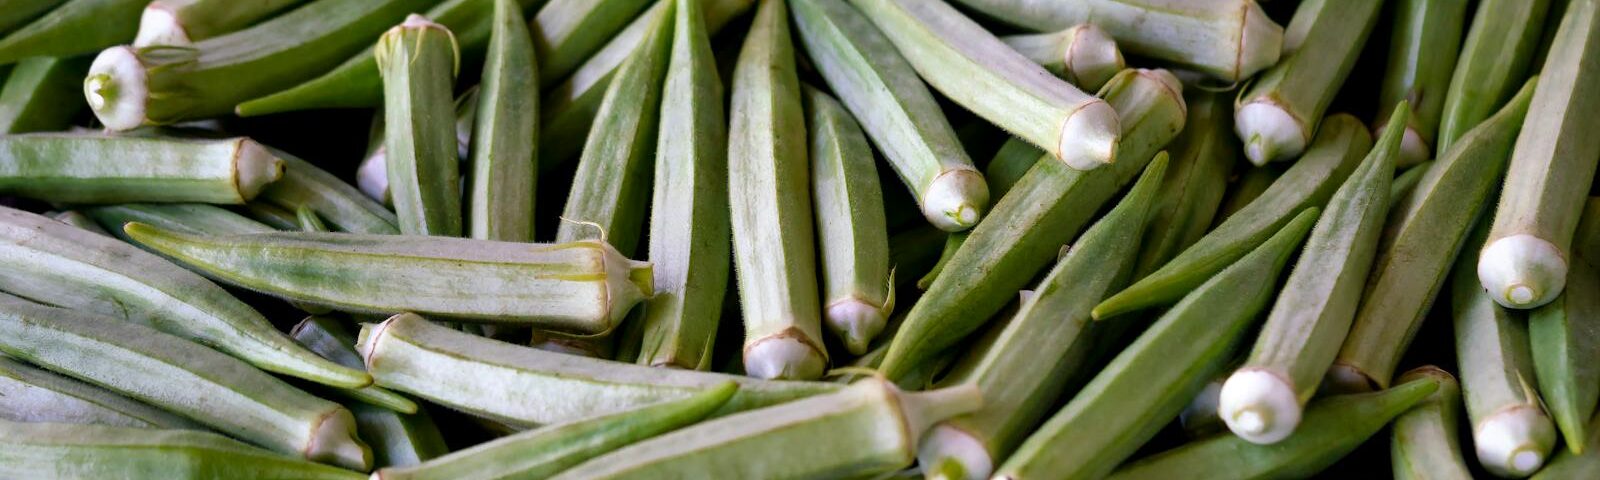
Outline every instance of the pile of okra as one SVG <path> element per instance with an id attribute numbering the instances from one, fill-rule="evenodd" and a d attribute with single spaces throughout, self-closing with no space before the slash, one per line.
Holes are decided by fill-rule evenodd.
<path id="1" fill-rule="evenodd" d="M 0 479 L 981 479 L 1600 478 L 1600 195 L 1600 0 L 0 0 Z"/>

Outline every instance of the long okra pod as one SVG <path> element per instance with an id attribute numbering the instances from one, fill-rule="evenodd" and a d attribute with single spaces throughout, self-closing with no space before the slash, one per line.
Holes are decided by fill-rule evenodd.
<path id="1" fill-rule="evenodd" d="M 479 90 L 470 158 L 473 171 L 469 188 L 468 236 L 472 238 L 509 241 L 532 241 L 537 160 L 535 149 L 538 101 L 537 67 L 533 44 L 521 8 L 512 0 L 495 0 L 494 5 L 494 26 Z"/>
<path id="2" fill-rule="evenodd" d="M 307 205 L 337 230 L 351 233 L 390 234 L 399 233 L 396 215 L 380 204 L 363 196 L 359 190 L 330 173 L 306 161 L 280 151 L 269 149 L 285 162 L 285 172 L 280 180 L 267 185 L 260 194 L 259 201 L 292 210 Z"/>
<path id="3" fill-rule="evenodd" d="M 1086 91 L 1096 91 L 1127 65 L 1114 39 L 1101 28 L 1092 23 L 1083 23 L 1054 33 L 1010 35 L 1000 38 L 1006 44 L 1061 78 Z"/>
<path id="4" fill-rule="evenodd" d="M 204 426 L 182 417 L 95 386 L 49 372 L 0 355 L 0 420 L 13 422 L 90 424 L 139 428 L 157 428 L 205 430 Z"/>
<path id="5" fill-rule="evenodd" d="M 537 12 L 531 23 L 535 44 L 540 61 L 538 79 L 540 85 L 555 85 L 578 67 L 653 2 L 646 0 L 552 0 Z"/>
<path id="6" fill-rule="evenodd" d="M 887 377 L 898 380 L 941 351 L 983 326 L 986 320 L 1001 309 L 1036 272 L 1056 259 L 1062 246 L 1072 239 L 1092 218 L 1092 214 L 1138 174 L 1154 155 L 1183 129 L 1186 115 L 1180 83 L 1166 70 L 1129 70 L 1118 75 L 1103 90 L 1105 97 L 1126 121 L 1119 161 L 1103 169 L 1086 172 L 1073 169 L 1060 162 L 1039 161 L 997 205 L 986 222 L 973 230 L 944 268 L 962 275 L 939 275 L 909 313 L 904 327 L 894 338 L 882 369 Z"/>
<path id="7" fill-rule="evenodd" d="M 87 62 L 81 59 L 40 57 L 24 59 L 15 66 L 9 76 L 5 77 L 0 93 L 0 134 L 12 134 L 61 130 L 69 126 L 72 119 L 85 105 L 80 92 L 80 82 L 87 69 Z"/>
<path id="8" fill-rule="evenodd" d="M 885 35 L 854 7 L 842 0 L 812 0 L 791 3 L 799 38 L 822 76 L 876 144 L 917 201 L 924 218 L 941 229 L 952 231 L 965 230 L 976 224 L 989 206 L 990 193 L 934 98 L 915 71 Z"/>
<path id="9" fill-rule="evenodd" d="M 354 421 L 347 409 L 304 393 L 239 360 L 198 344 L 136 324 L 114 321 L 109 318 L 41 305 L 12 296 L 0 296 L 0 349 L 10 355 L 170 411 L 279 452 L 356 469 L 370 467 L 370 452 L 354 435 Z"/>
<path id="10" fill-rule="evenodd" d="M 658 401 L 678 399 L 731 380 L 742 386 L 733 399 L 718 411 L 724 414 L 786 402 L 794 399 L 839 390 L 840 385 L 816 382 L 766 381 L 748 377 L 686 370 L 656 368 L 544 351 L 476 336 L 433 324 L 415 314 L 400 314 L 380 324 L 364 326 L 357 346 L 379 385 L 411 394 L 445 406 L 515 426 L 529 426 L 564 422 L 634 408 Z M 499 395 L 505 392 L 521 392 L 515 395 Z"/>
<path id="11" fill-rule="evenodd" d="M 211 205 L 201 204 L 124 204 L 110 206 L 88 207 L 85 212 L 115 237 L 161 256 L 158 251 L 144 246 L 131 238 L 123 230 L 123 225 L 132 222 L 140 222 L 187 233 L 224 235 L 275 232 L 274 228 L 225 209 Z M 205 271 L 190 268 L 196 273 L 207 275 Z"/>
<path id="12" fill-rule="evenodd" d="M 0 137 L 0 192 L 64 203 L 183 202 L 238 204 L 254 199 L 262 189 L 280 178 L 284 170 L 284 161 L 260 144 L 245 137 L 216 140 L 196 140 L 148 137 L 128 137 L 94 133 L 36 133 Z"/>
<path id="13" fill-rule="evenodd" d="M 1412 109 L 1407 126 L 1399 167 L 1407 167 L 1432 158 L 1440 120 L 1456 59 L 1459 53 L 1468 2 L 1464 0 L 1404 0 L 1396 4 L 1393 30 L 1390 35 L 1389 56 L 1380 94 L 1379 111 L 1384 115 L 1402 100 L 1408 102 Z"/>
<path id="14" fill-rule="evenodd" d="M 1096 318 L 1105 318 L 1145 308 L 1174 302 L 1258 245 L 1302 209 L 1325 204 L 1356 167 L 1372 145 L 1372 138 L 1360 121 L 1349 115 L 1337 114 L 1324 120 L 1316 140 L 1305 155 L 1254 200 L 1227 218 L 1209 233 L 1159 269 L 1098 305 L 1094 312 Z"/>
<path id="15" fill-rule="evenodd" d="M 17 478 L 91 479 L 113 477 L 140 478 L 201 478 L 224 477 L 289 478 L 305 480 L 363 480 L 364 475 L 345 469 L 304 461 L 247 445 L 226 437 L 208 432 L 47 423 L 17 423 L 0 421 L 0 477 Z"/>
<path id="16" fill-rule="evenodd" d="M 1309 207 L 1259 247 L 1205 283 L 1167 312 L 1103 369 L 1057 413 L 1018 447 L 1017 451 L 996 470 L 995 478 L 1016 479 L 1048 474 L 1059 478 L 1102 478 L 1180 413 L 1199 390 L 1230 361 L 1244 334 L 1271 299 L 1278 275 L 1313 225 L 1319 209 Z"/>
<path id="17" fill-rule="evenodd" d="M 326 359 L 347 367 L 364 370 L 365 366 L 359 354 L 354 350 L 355 338 L 335 319 L 323 316 L 310 316 L 303 320 L 290 331 L 290 335 L 298 343 Z M 408 398 L 380 387 L 370 385 L 356 389 L 338 389 L 337 394 L 402 413 L 411 414 L 418 412 L 418 405 Z"/>
<path id="18" fill-rule="evenodd" d="M 1185 101 L 1189 108 L 1185 128 L 1168 146 L 1173 158 L 1171 167 L 1154 206 L 1140 248 L 1133 278 L 1139 278 L 1155 270 L 1199 240 L 1210 230 L 1226 189 L 1226 182 L 1239 154 L 1238 144 L 1231 130 L 1231 104 L 1224 94 L 1195 90 L 1186 95 Z"/>
<path id="19" fill-rule="evenodd" d="M 1398 480 L 1470 480 L 1472 476 L 1463 458 L 1458 438 L 1458 426 L 1462 408 L 1460 387 L 1453 375 L 1436 367 L 1425 366 L 1407 372 L 1399 377 L 1399 384 L 1404 385 L 1417 380 L 1428 379 L 1439 383 L 1439 388 L 1416 406 L 1395 419 L 1391 433 L 1390 450 L 1394 478 Z"/>
<path id="20" fill-rule="evenodd" d="M 738 383 L 726 382 L 680 399 L 665 401 L 598 417 L 557 424 L 497 439 L 417 466 L 406 468 L 387 468 L 375 473 L 373 478 L 380 480 L 482 480 L 506 478 L 547 478 L 592 458 L 643 440 L 691 425 L 707 417 L 730 400 L 738 389 Z"/>
<path id="21" fill-rule="evenodd" d="M 1600 296 L 1588 292 L 1600 292 L 1600 272 L 1580 258 L 1570 264 L 1567 280 L 1572 293 L 1560 296 L 1550 303 L 1529 312 L 1528 325 L 1534 371 L 1537 376 L 1540 396 L 1560 430 L 1567 446 L 1574 453 L 1583 453 L 1588 435 L 1585 429 L 1600 397 Z"/>
<path id="22" fill-rule="evenodd" d="M 0 39 L 0 65 L 14 63 L 26 57 L 70 57 L 84 54 L 129 41 L 134 37 L 137 27 L 137 18 L 148 0 L 69 0 Z M 8 1 L 6 9 L 13 8 Z"/>
<path id="23" fill-rule="evenodd" d="M 17 28 L 25 25 L 36 18 L 47 13 L 67 0 L 15 0 L 6 4 L 7 8 L 0 12 L 0 38 Z"/>
<path id="24" fill-rule="evenodd" d="M 1348 332 L 1375 256 L 1382 228 L 1389 209 L 1390 185 L 1406 129 L 1409 107 L 1403 100 L 1392 112 L 1389 123 L 1366 158 L 1335 193 L 1311 233 L 1306 246 L 1276 300 L 1246 362 L 1225 382 L 1219 398 L 1219 414 L 1233 433 L 1253 443 L 1274 444 L 1288 437 L 1298 425 L 1304 406 L 1317 389 Z"/>
<path id="25" fill-rule="evenodd" d="M 1312 140 L 1321 119 L 1352 68 L 1376 21 L 1383 2 L 1379 0 L 1306 0 L 1299 5 L 1285 35 L 1284 60 L 1266 71 L 1242 90 L 1236 102 L 1235 127 L 1250 161 L 1259 166 L 1272 161 L 1298 158 Z"/>
<path id="26" fill-rule="evenodd" d="M 380 38 L 375 51 L 384 82 L 386 168 L 401 232 L 410 235 L 458 236 L 462 234 L 460 199 L 459 167 L 454 116 L 444 113 L 454 111 L 451 93 L 459 64 L 459 51 L 453 34 L 443 26 L 413 14 L 406 22 L 391 29 Z"/>
<path id="27" fill-rule="evenodd" d="M 1445 98 L 1435 152 L 1446 152 L 1453 149 L 1453 145 L 1481 122 L 1488 118 L 1513 96 L 1526 77 L 1549 9 L 1550 0 L 1485 0 L 1478 2 L 1471 27 L 1460 49 Z"/>
<path id="28" fill-rule="evenodd" d="M 854 3 L 883 33 L 927 82 L 952 100 L 993 123 L 1039 147 L 1072 168 L 1083 170 L 1098 168 L 1115 160 L 1121 133 L 1117 113 L 1110 105 L 1058 79 L 1002 42 L 982 27 L 946 3 L 911 0 L 863 0 Z"/>
<path id="29" fill-rule="evenodd" d="M 1600 1 L 1576 0 L 1569 3 L 1532 99 L 1524 128 L 1519 132 L 1488 241 L 1479 256 L 1478 277 L 1495 302 L 1509 308 L 1528 309 L 1550 302 L 1563 290 L 1569 263 L 1571 242 L 1600 157 L 1600 144 L 1588 138 L 1600 123 L 1593 112 L 1600 111 Z"/>
<path id="30" fill-rule="evenodd" d="M 307 1 L 303 0 L 259 0 L 249 1 L 227 0 L 155 0 L 145 7 L 139 19 L 139 27 L 133 42 L 134 47 L 157 45 L 182 46 L 242 29 Z"/>

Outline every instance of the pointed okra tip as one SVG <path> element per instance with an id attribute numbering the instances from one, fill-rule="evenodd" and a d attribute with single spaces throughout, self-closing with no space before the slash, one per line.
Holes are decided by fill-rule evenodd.
<path id="1" fill-rule="evenodd" d="M 1102 100 L 1096 99 L 1083 104 L 1064 119 L 1054 154 L 1069 167 L 1078 170 L 1092 170 L 1113 163 L 1120 145 L 1121 135 L 1121 128 L 1119 116 L 1110 104 Z"/>
<path id="2" fill-rule="evenodd" d="M 1300 423 L 1303 408 L 1293 387 L 1285 377 L 1269 370 L 1257 368 L 1244 368 L 1235 372 L 1224 382 L 1218 398 L 1218 414 L 1230 430 L 1244 440 L 1258 444 L 1274 444 L 1288 437 Z"/>
<path id="3" fill-rule="evenodd" d="M 922 210 L 925 218 L 937 228 L 950 232 L 958 232 L 968 230 L 977 224 L 990 206 L 990 193 L 983 175 L 973 170 L 961 169 L 946 171 L 937 176 L 927 188 L 922 199 Z"/>
<path id="4" fill-rule="evenodd" d="M 1477 267 L 1478 277 L 1483 287 L 1495 302 L 1507 308 L 1518 309 L 1529 309 L 1544 305 L 1555 299 L 1565 287 L 1568 265 L 1565 254 L 1555 245 L 1547 240 L 1528 234 L 1518 234 L 1496 239 L 1485 246 L 1480 254 Z"/>
<path id="5" fill-rule="evenodd" d="M 136 50 L 128 46 L 117 46 L 102 51 L 94 60 L 84 81 L 85 98 L 95 115 L 106 128 L 115 131 L 129 130 L 140 126 L 147 122 L 146 108 L 149 97 L 148 73 Z"/>
<path id="6" fill-rule="evenodd" d="M 1524 478 L 1534 473 L 1545 463 L 1553 449 L 1556 435 L 1554 425 L 1537 404 L 1525 404 L 1508 407 L 1493 413 L 1479 421 L 1474 429 L 1473 438 L 1477 456 L 1481 464 L 1493 474 L 1508 478 Z"/>

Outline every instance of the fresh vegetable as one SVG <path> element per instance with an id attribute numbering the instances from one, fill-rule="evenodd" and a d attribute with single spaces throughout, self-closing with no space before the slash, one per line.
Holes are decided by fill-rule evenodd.
<path id="1" fill-rule="evenodd" d="M 534 43 L 539 60 L 538 85 L 553 85 L 565 78 L 640 14 L 651 2 L 647 0 L 552 0 L 537 11 L 531 23 L 531 29 L 534 33 Z"/>
<path id="2" fill-rule="evenodd" d="M 134 47 L 144 47 L 154 45 L 167 45 L 182 46 L 242 29 L 307 1 L 303 0 L 155 0 L 145 6 L 138 23 L 139 27 L 133 42 Z"/>
<path id="3" fill-rule="evenodd" d="M 1082 23 L 1054 33 L 1011 35 L 1000 38 L 1006 44 L 1061 78 L 1086 91 L 1097 91 L 1118 72 L 1127 67 L 1115 41 L 1104 30 L 1092 23 Z"/>
<path id="4" fill-rule="evenodd" d="M 471 238 L 508 241 L 532 241 L 537 163 L 535 144 L 537 133 L 538 85 L 533 43 L 520 8 L 513 0 L 495 0 L 494 5 L 494 23 L 487 59 L 476 99 L 478 103 L 471 142 L 470 160 L 472 168 L 469 190 L 467 235 Z"/>
<path id="5" fill-rule="evenodd" d="M 1204 236 L 1209 230 L 1222 202 L 1227 180 L 1239 153 L 1238 144 L 1231 131 L 1230 103 L 1222 93 L 1190 90 L 1184 98 L 1189 108 L 1184 130 L 1168 145 L 1173 157 L 1169 172 L 1165 177 L 1141 242 L 1133 278 L 1140 278 L 1160 267 Z"/>
<path id="6" fill-rule="evenodd" d="M 1414 407 L 1395 418 L 1391 434 L 1390 449 L 1394 477 L 1398 480 L 1438 479 L 1443 480 L 1470 480 L 1472 475 L 1462 456 L 1459 440 L 1458 427 L 1462 409 L 1460 387 L 1455 378 L 1447 372 L 1432 366 L 1425 366 L 1403 373 L 1398 380 L 1401 386 L 1420 380 L 1430 380 L 1438 383 L 1438 389 Z"/>
<path id="7" fill-rule="evenodd" d="M 12 134 L 61 130 L 66 128 L 74 116 L 86 105 L 81 101 L 78 82 L 87 70 L 87 63 L 81 59 L 39 57 L 25 59 L 16 64 L 10 75 L 4 78 L 3 86 L 0 90 L 0 134 Z"/>
<path id="8" fill-rule="evenodd" d="M 1435 151 L 1442 153 L 1453 149 L 1453 144 L 1499 109 L 1517 93 L 1517 88 L 1527 76 L 1549 8 L 1550 0 L 1481 0 L 1478 4 L 1468 33 L 1461 46 L 1446 94 Z"/>
<path id="9" fill-rule="evenodd" d="M 1388 58 L 1379 99 L 1380 112 L 1389 112 L 1400 102 L 1405 101 L 1412 106 L 1398 167 L 1407 167 L 1433 158 L 1433 151 L 1451 77 L 1460 49 L 1468 2 L 1464 0 L 1402 0 L 1394 6 L 1394 24 L 1390 36 Z"/>
<path id="10" fill-rule="evenodd" d="M 0 421 L 35 423 L 58 423 L 87 424 L 141 428 L 160 428 L 202 430 L 207 428 L 190 420 L 98 387 L 49 372 L 0 355 Z"/>
<path id="11" fill-rule="evenodd" d="M 0 65 L 15 63 L 27 57 L 68 57 L 91 53 L 97 50 L 126 42 L 134 38 L 140 11 L 150 0 L 65 0 L 43 14 L 17 29 L 0 38 Z M 6 2 L 7 16 L 15 3 L 21 3 L 14 7 L 25 12 L 39 7 L 25 5 L 41 3 L 35 0 L 27 0 L 20 2 Z"/>
<path id="12" fill-rule="evenodd" d="M 215 140 L 191 140 L 171 138 L 121 136 L 97 133 L 36 133 L 0 136 L 0 192 L 64 203 L 183 202 L 239 204 L 250 200 L 283 175 L 284 161 L 260 144 L 244 137 Z"/>
<path id="13" fill-rule="evenodd" d="M 364 475 L 343 469 L 296 459 L 247 445 L 223 436 L 207 432 L 48 423 L 16 423 L 0 422 L 0 476 L 19 478 L 89 479 L 111 477 L 170 478 L 201 478 L 215 476 L 253 476 L 265 478 L 291 478 L 305 480 L 362 480 Z"/>
<path id="14" fill-rule="evenodd" d="M 315 315 L 306 318 L 292 328 L 289 335 L 298 343 L 322 357 L 347 367 L 358 369 L 365 369 L 362 359 L 354 349 L 355 339 L 338 320 L 328 317 Z M 370 385 L 357 389 L 338 389 L 339 394 L 353 399 L 401 413 L 411 414 L 418 413 L 418 405 L 410 399 L 379 387 Z"/>
<path id="15" fill-rule="evenodd" d="M 451 93 L 460 62 L 459 52 L 453 32 L 416 14 L 382 36 L 374 50 L 384 80 L 386 169 L 401 232 L 409 235 L 462 236 L 459 171 L 454 116 L 444 112 L 454 112 Z"/>

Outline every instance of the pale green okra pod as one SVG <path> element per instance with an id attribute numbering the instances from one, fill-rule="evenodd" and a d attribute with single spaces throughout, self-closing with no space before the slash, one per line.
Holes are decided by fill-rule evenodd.
<path id="1" fill-rule="evenodd" d="M 1570 263 L 1567 279 L 1571 293 L 1559 296 L 1554 301 L 1529 312 L 1528 325 L 1534 371 L 1538 378 L 1540 397 L 1559 428 L 1569 450 L 1581 454 L 1587 447 L 1588 433 L 1585 429 L 1600 399 L 1600 294 L 1600 272 L 1581 256 Z"/>
<path id="2" fill-rule="evenodd" d="M 1185 96 L 1189 114 L 1184 129 L 1168 148 L 1173 158 L 1139 246 L 1139 254 L 1132 278 L 1139 278 L 1155 270 L 1199 240 L 1210 230 L 1226 191 L 1227 180 L 1239 156 L 1238 143 L 1231 131 L 1231 103 L 1224 94 L 1194 89 Z"/>
<path id="3" fill-rule="evenodd" d="M 82 59 L 39 57 L 25 59 L 15 65 L 9 76 L 0 75 L 4 86 L 0 91 L 0 134 L 13 134 L 62 130 L 69 126 L 74 116 L 87 105 L 83 103 L 79 83 L 87 69 L 87 62 Z"/>
<path id="4" fill-rule="evenodd" d="M 110 236 L 111 234 L 104 229 L 93 219 L 81 211 L 77 210 L 67 210 L 62 212 L 48 213 L 46 215 L 58 221 L 95 233 Z"/>
<path id="5" fill-rule="evenodd" d="M 1477 3 L 1471 26 L 1461 46 L 1445 98 L 1435 152 L 1446 152 L 1453 149 L 1453 144 L 1490 116 L 1515 94 L 1525 78 L 1534 59 L 1551 0 L 1483 0 Z"/>
<path id="6" fill-rule="evenodd" d="M 552 0 L 538 10 L 531 22 L 531 29 L 534 33 L 534 43 L 539 59 L 538 83 L 542 85 L 554 85 L 570 74 L 643 11 L 654 2 L 647 0 Z"/>
<path id="7" fill-rule="evenodd" d="M 359 354 L 354 349 L 355 339 L 338 320 L 330 317 L 314 315 L 306 318 L 292 328 L 289 334 L 298 343 L 322 357 L 347 367 L 364 370 L 365 366 Z M 418 405 L 410 399 L 372 384 L 358 389 L 337 389 L 335 393 L 349 398 L 402 413 L 409 414 L 417 413 Z"/>
<path id="8" fill-rule="evenodd" d="M 398 467 L 412 466 L 448 454 L 450 450 L 436 424 L 426 410 L 420 410 L 414 414 L 406 414 L 360 402 L 353 402 L 345 405 L 355 416 L 358 434 L 373 450 L 374 468 Z"/>
<path id="9" fill-rule="evenodd" d="M 93 385 L 52 373 L 0 355 L 0 421 L 35 423 L 56 423 L 87 424 L 139 428 L 159 428 L 197 430 L 207 430 L 203 426 L 193 421 Z"/>
<path id="10" fill-rule="evenodd" d="M 1045 68 L 1055 75 L 1088 92 L 1097 91 L 1118 72 L 1127 67 L 1126 63 L 1115 41 L 1104 30 L 1092 23 L 1084 23 L 1053 33 L 1012 35 L 999 38 L 1006 44 Z"/>
<path id="11" fill-rule="evenodd" d="M 214 433 L 183 430 L 155 430 L 142 428 L 44 423 L 17 423 L 0 421 L 0 476 L 15 478 L 94 479 L 113 477 L 134 478 L 203 478 L 235 476 L 249 476 L 263 478 L 292 478 L 302 480 L 363 480 L 364 475 L 345 469 L 296 459 L 247 445 Z"/>
<path id="12" fill-rule="evenodd" d="M 1581 454 L 1576 454 L 1569 451 L 1560 452 L 1543 468 L 1531 477 L 1534 480 L 1562 480 L 1578 478 L 1593 478 L 1600 475 L 1600 450 L 1591 449 Z M 1590 421 L 1588 430 L 1590 436 L 1586 443 L 1592 445 L 1600 445 L 1600 416 Z"/>
<path id="13" fill-rule="evenodd" d="M 382 234 L 399 234 L 398 221 L 396 215 L 381 204 L 363 196 L 361 192 L 338 177 L 306 161 L 284 152 L 268 148 L 285 162 L 285 173 L 279 180 L 267 185 L 256 200 L 289 210 L 294 210 L 308 206 L 336 230 L 351 233 Z"/>
<path id="14" fill-rule="evenodd" d="M 1241 158 L 1236 168 L 1245 170 L 1234 179 L 1230 181 L 1222 203 L 1217 214 L 1213 227 L 1220 225 L 1236 213 L 1242 210 L 1271 187 L 1289 166 L 1281 164 L 1271 164 L 1258 167 Z"/>
<path id="15" fill-rule="evenodd" d="M 1388 60 L 1379 97 L 1380 114 L 1385 114 L 1401 101 L 1407 101 L 1411 107 L 1398 167 L 1407 167 L 1433 158 L 1439 124 L 1461 44 L 1468 0 L 1401 0 L 1393 7 L 1394 23 L 1390 37 Z M 1374 129 L 1381 129 L 1384 125 L 1378 124 Z"/>
<path id="16" fill-rule="evenodd" d="M 1394 478 L 1398 480 L 1471 480 L 1472 476 L 1461 452 L 1458 433 L 1462 406 L 1460 386 L 1452 375 L 1436 367 L 1426 365 L 1402 374 L 1399 379 L 1400 386 L 1425 378 L 1439 383 L 1438 389 L 1418 404 L 1395 419 L 1391 429 L 1390 452 Z"/>
<path id="17" fill-rule="evenodd" d="M 139 19 L 139 27 L 133 42 L 134 47 L 157 45 L 182 46 L 242 29 L 308 0 L 154 0 L 145 7 Z"/>
<path id="18" fill-rule="evenodd" d="M 382 35 L 375 49 L 377 61 L 384 80 L 386 169 L 401 232 L 408 235 L 462 236 L 462 216 L 455 118 L 452 97 L 454 78 L 459 69 L 459 52 L 453 32 L 416 14 Z"/>
<path id="19" fill-rule="evenodd" d="M 1004 142 L 985 167 L 985 179 L 994 198 L 1001 198 L 1024 177 L 1027 172 L 1032 169 L 1044 153 L 1027 141 L 1013 137 Z"/>
<path id="20" fill-rule="evenodd" d="M 98 133 L 37 133 L 0 136 L 0 192 L 61 203 L 188 202 L 228 204 L 241 204 L 254 198 L 268 185 L 278 180 L 284 174 L 284 161 L 261 144 L 244 137 L 210 140 L 120 136 Z"/>
<path id="21" fill-rule="evenodd" d="M 468 236 L 476 239 L 531 242 L 534 237 L 534 212 L 537 169 L 538 87 L 534 45 L 521 9 L 514 1 L 494 0 L 494 22 L 482 78 L 475 99 L 478 103 L 471 140 L 470 159 L 472 170 L 469 189 Z"/>

